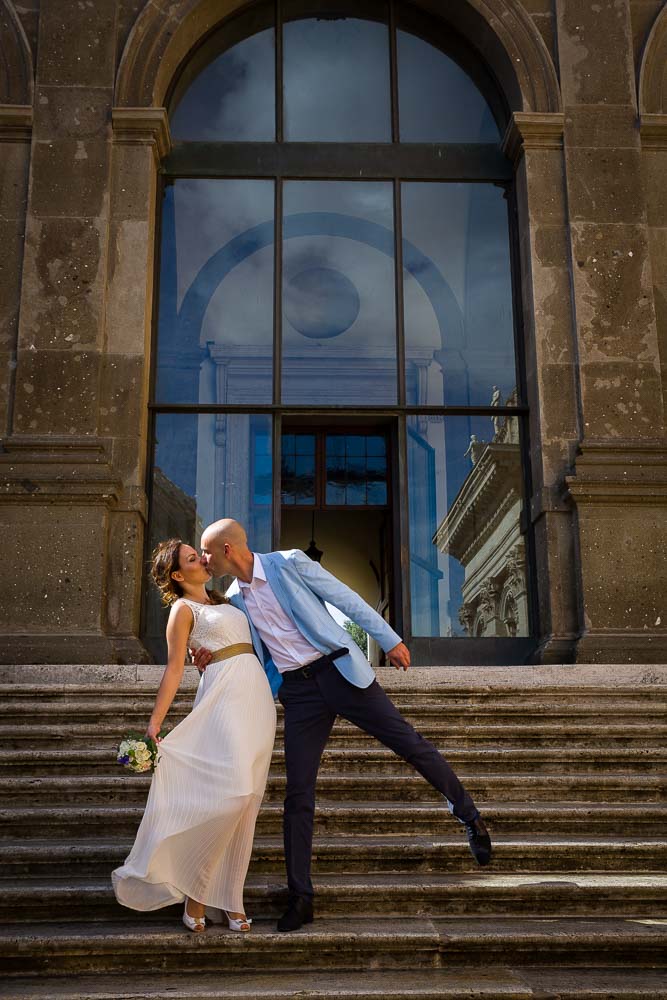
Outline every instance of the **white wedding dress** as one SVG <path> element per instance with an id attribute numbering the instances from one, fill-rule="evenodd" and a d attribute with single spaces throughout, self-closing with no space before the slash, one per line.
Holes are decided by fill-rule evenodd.
<path id="1" fill-rule="evenodd" d="M 186 896 L 213 907 L 244 913 L 243 888 L 251 854 L 256 819 L 265 789 L 275 735 L 276 711 L 270 685 L 255 654 L 244 653 L 209 665 L 202 676 L 192 711 L 159 744 L 160 758 L 153 775 L 145 812 L 133 847 L 123 866 L 112 872 L 113 887 L 119 903 L 136 910 L 149 911 L 182 901 Z M 252 642 L 246 615 L 231 605 L 202 605 L 186 600 L 195 617 L 190 643 L 215 651 L 233 644 Z"/>

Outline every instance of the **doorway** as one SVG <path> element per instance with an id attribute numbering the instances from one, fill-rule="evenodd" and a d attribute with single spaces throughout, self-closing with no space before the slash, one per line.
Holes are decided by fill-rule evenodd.
<path id="1" fill-rule="evenodd" d="M 394 444 L 391 426 L 384 424 L 314 423 L 293 422 L 283 419 L 281 436 L 281 499 L 280 544 L 281 549 L 299 548 L 356 592 L 388 622 L 396 628 L 393 579 L 394 526 L 392 497 Z M 367 654 L 374 667 L 384 662 L 382 651 L 369 636 Z M 346 617 L 336 609 L 329 609 L 342 624 Z"/>

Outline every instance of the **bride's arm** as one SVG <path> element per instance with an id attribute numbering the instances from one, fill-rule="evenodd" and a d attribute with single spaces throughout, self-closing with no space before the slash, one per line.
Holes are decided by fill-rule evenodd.
<path id="1" fill-rule="evenodd" d="M 168 649 L 168 662 L 157 693 L 154 707 L 145 734 L 154 739 L 159 732 L 179 687 L 183 676 L 188 638 L 193 624 L 193 615 L 191 609 L 185 604 L 178 604 L 173 607 L 170 613 L 166 630 Z"/>

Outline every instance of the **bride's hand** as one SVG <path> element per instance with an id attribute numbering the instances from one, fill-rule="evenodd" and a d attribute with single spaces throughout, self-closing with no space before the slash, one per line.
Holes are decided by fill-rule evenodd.
<path id="1" fill-rule="evenodd" d="M 160 726 L 155 724 L 151 721 L 148 725 L 145 734 L 148 738 L 152 739 L 158 742 L 158 735 L 160 731 Z"/>

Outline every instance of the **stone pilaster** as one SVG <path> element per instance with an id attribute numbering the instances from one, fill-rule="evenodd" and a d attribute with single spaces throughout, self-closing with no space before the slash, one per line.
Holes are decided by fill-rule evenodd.
<path id="1" fill-rule="evenodd" d="M 0 459 L 2 534 L 12 540 L 10 562 L 3 577 L 6 594 L 0 614 L 0 662 L 94 662 L 142 658 L 144 651 L 130 628 L 108 629 L 118 603 L 116 591 L 124 586 L 124 567 L 117 554 L 133 547 L 132 529 L 118 526 L 116 513 L 129 503 L 114 447 L 115 435 L 105 419 L 121 390 L 132 399 L 132 372 L 120 374 L 107 362 L 106 307 L 110 215 L 111 115 L 114 75 L 116 0 L 82 4 L 74 0 L 41 0 L 38 46 L 15 379 L 9 430 Z M 129 407 L 119 400 L 118 421 Z M 141 506 L 140 495 L 130 501 Z"/>
<path id="2" fill-rule="evenodd" d="M 32 107 L 0 104 L 0 157 L 2 161 L 3 182 L 0 186 L 0 246 L 2 250 L 0 257 L 0 434 L 4 437 L 9 429 L 14 391 L 18 336 L 19 306 L 25 232 L 32 123 Z"/>
<path id="3" fill-rule="evenodd" d="M 535 532 L 540 635 L 539 658 L 546 662 L 562 662 L 571 659 L 580 626 L 577 599 L 576 561 L 574 547 L 575 527 L 572 505 L 568 500 L 564 479 L 571 470 L 579 435 L 579 406 L 577 384 L 577 357 L 574 331 L 563 151 L 563 114 L 514 113 L 504 140 L 505 150 L 515 163 L 525 351 L 528 395 L 531 411 L 530 434 L 533 493 L 529 505 Z"/>
<path id="4" fill-rule="evenodd" d="M 112 110 L 113 141 L 110 186 L 110 213 L 104 360 L 99 425 L 99 434 L 111 437 L 113 466 L 122 484 L 122 495 L 110 515 L 105 629 L 111 635 L 139 635 L 146 502 L 145 485 L 147 450 L 147 424 L 151 345 L 154 273 L 155 231 L 158 163 L 170 148 L 168 119 L 165 109 L 125 109 Z"/>
<path id="5" fill-rule="evenodd" d="M 664 633 L 659 614 L 654 615 L 642 592 L 656 572 L 656 554 L 667 549 L 665 518 L 656 517 L 666 473 L 663 404 L 646 201 L 636 100 L 632 31 L 629 0 L 604 0 L 595 6 L 571 0 L 557 0 L 557 32 L 565 122 L 564 143 L 574 298 L 581 393 L 581 450 L 569 485 L 578 513 L 584 628 L 577 659 L 600 660 L 654 659 L 664 655 Z M 649 475 L 657 492 L 643 495 L 641 485 Z"/>

